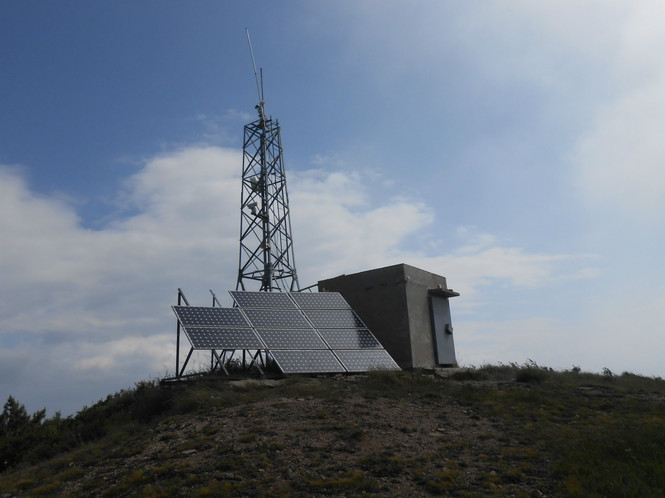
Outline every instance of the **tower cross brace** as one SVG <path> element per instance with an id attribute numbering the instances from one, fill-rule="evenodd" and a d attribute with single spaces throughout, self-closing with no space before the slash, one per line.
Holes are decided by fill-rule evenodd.
<path id="1" fill-rule="evenodd" d="M 264 115 L 264 104 L 262 100 L 256 107 L 260 118 L 244 126 L 239 266 L 236 290 L 253 290 L 246 287 L 253 281 L 260 283 L 259 291 L 299 291 L 291 230 L 288 198 L 280 127 L 277 121 Z"/>

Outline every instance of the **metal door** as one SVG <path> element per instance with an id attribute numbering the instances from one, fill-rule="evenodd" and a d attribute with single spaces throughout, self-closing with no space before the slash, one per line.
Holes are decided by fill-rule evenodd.
<path id="1" fill-rule="evenodd" d="M 438 365 L 457 365 L 455 354 L 452 323 L 448 298 L 435 295 L 430 295 L 430 307 L 432 319 L 432 325 L 437 361 Z"/>

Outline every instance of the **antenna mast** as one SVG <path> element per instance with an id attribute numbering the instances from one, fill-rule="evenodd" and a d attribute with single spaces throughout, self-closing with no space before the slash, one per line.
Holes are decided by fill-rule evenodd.
<path id="1" fill-rule="evenodd" d="M 259 79 L 256 66 L 255 59 L 252 47 L 251 42 L 250 34 L 248 28 L 246 28 L 246 33 L 250 51 L 254 73 L 256 82 L 259 101 L 259 106 L 263 107 L 264 103 L 263 87 L 262 74 L 262 69 L 261 72 L 261 83 L 259 86 Z"/>
<path id="2" fill-rule="evenodd" d="M 248 28 L 246 30 L 259 99 L 259 104 L 255 106 L 258 112 L 258 120 L 244 126 L 242 183 L 239 269 L 236 290 L 256 290 L 246 288 L 246 281 L 260 281 L 260 291 L 298 291 L 299 287 L 296 270 L 291 229 L 281 133 L 278 122 L 265 117 L 262 70 L 260 84 Z"/>

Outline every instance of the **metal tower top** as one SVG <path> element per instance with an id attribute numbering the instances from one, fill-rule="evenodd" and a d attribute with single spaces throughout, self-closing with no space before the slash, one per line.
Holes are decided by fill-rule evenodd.
<path id="1" fill-rule="evenodd" d="M 260 291 L 298 291 L 299 287 L 296 270 L 290 221 L 289 207 L 280 128 L 276 120 L 266 117 L 264 109 L 262 74 L 260 84 L 256 67 L 248 29 L 247 34 L 258 91 L 259 103 L 256 107 L 258 114 L 258 119 L 244 126 L 239 266 L 236 290 L 257 290 L 245 288 L 252 281 L 260 282 Z"/>

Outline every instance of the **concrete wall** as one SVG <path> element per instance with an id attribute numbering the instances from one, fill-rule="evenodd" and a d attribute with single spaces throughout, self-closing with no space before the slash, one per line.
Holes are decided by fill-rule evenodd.
<path id="1" fill-rule="evenodd" d="M 445 278 L 405 264 L 401 264 L 349 275 L 343 275 L 318 282 L 319 291 L 339 291 L 402 369 L 438 367 L 436 342 L 432 324 L 432 314 L 429 295 L 436 293 L 446 298 L 459 295 L 448 290 Z M 445 343 L 452 344 L 451 339 Z M 454 359 L 454 345 L 452 355 Z"/>

